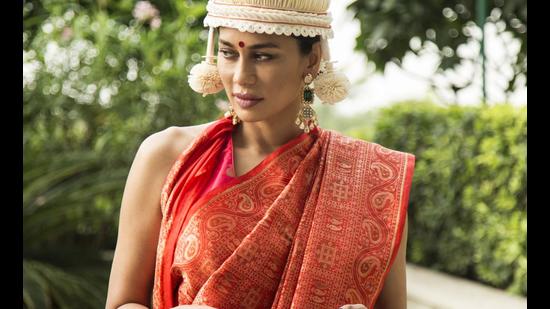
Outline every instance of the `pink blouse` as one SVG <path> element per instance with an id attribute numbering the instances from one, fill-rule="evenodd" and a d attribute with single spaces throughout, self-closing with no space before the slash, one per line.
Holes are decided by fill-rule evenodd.
<path id="1" fill-rule="evenodd" d="M 232 135 L 228 134 L 229 137 L 224 149 L 222 151 L 220 164 L 216 167 L 212 176 L 206 188 L 202 193 L 205 194 L 218 187 L 232 180 L 235 176 L 233 164 L 233 152 Z"/>

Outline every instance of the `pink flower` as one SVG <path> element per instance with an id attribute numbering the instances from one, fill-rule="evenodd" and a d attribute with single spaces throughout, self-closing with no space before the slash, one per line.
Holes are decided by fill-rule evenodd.
<path id="1" fill-rule="evenodd" d="M 132 14 L 138 21 L 142 22 L 146 22 L 159 16 L 159 11 L 148 1 L 138 1 L 135 6 L 133 10 Z"/>
<path id="2" fill-rule="evenodd" d="M 64 27 L 64 28 L 61 35 L 62 40 L 66 41 L 72 38 L 73 34 L 73 32 L 71 28 L 69 27 Z"/>
<path id="3" fill-rule="evenodd" d="M 159 28 L 161 24 L 161 20 L 160 17 L 155 17 L 151 20 L 150 24 L 151 28 L 155 29 Z"/>

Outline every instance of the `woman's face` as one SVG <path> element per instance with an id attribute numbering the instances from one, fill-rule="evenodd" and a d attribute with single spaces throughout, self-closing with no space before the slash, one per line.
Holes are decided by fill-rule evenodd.
<path id="1" fill-rule="evenodd" d="M 244 121 L 252 122 L 278 118 L 278 116 L 290 114 L 295 117 L 299 111 L 304 83 L 303 78 L 308 72 L 315 76 L 319 60 L 308 56 L 304 56 L 300 53 L 298 41 L 290 36 L 241 32 L 236 29 L 221 27 L 219 33 L 217 61 L 218 69 L 228 98 L 239 118 Z M 254 100 L 247 102 L 240 99 L 243 95 L 250 95 L 261 100 Z M 245 106 L 250 103 L 255 104 L 251 106 Z M 313 61 L 313 65 L 309 64 Z"/>

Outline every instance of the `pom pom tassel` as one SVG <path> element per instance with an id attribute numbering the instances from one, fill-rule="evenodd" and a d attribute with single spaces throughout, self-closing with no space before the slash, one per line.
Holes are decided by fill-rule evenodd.
<path id="1" fill-rule="evenodd" d="M 188 77 L 189 86 L 195 91 L 203 94 L 204 97 L 209 94 L 216 93 L 224 89 L 224 87 L 215 62 L 216 57 L 214 55 L 214 40 L 215 32 L 213 27 L 209 27 L 207 46 L 206 59 L 192 68 Z"/>
<path id="2" fill-rule="evenodd" d="M 333 63 L 330 56 L 330 51 L 327 38 L 321 38 L 321 47 L 322 59 L 320 65 L 319 73 L 314 80 L 315 92 L 319 99 L 325 104 L 333 104 L 342 101 L 348 96 L 351 85 L 346 76 L 340 72 L 336 72 L 333 68 Z"/>
<path id="3" fill-rule="evenodd" d="M 188 77 L 188 82 L 190 87 L 195 91 L 203 94 L 203 97 L 209 94 L 216 93 L 224 89 L 224 87 L 216 65 L 207 61 L 203 61 L 192 68 Z"/>
<path id="4" fill-rule="evenodd" d="M 320 72 L 314 82 L 316 94 L 323 103 L 328 104 L 334 104 L 343 100 L 348 96 L 351 85 L 347 77 L 342 73 L 333 70 L 332 63 L 328 62 L 323 64 Z"/>

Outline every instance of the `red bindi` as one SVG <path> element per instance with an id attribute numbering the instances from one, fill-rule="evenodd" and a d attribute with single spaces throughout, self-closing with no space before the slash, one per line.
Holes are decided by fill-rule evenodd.
<path id="1" fill-rule="evenodd" d="M 243 48 L 245 46 L 244 42 L 240 41 L 239 40 L 239 45 L 238 43 L 239 47 Z"/>

